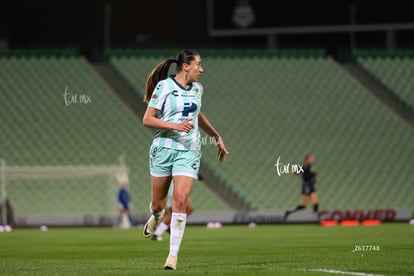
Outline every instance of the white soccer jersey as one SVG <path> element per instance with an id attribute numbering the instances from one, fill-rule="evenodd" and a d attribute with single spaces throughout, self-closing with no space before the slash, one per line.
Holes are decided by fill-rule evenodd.
<path id="1" fill-rule="evenodd" d="M 192 118 L 191 122 L 195 127 L 188 133 L 172 130 L 160 129 L 156 129 L 153 145 L 180 150 L 200 150 L 201 146 L 200 135 L 198 124 L 198 115 L 200 111 L 203 88 L 201 84 L 197 82 L 193 82 L 187 90 L 176 81 L 172 75 L 166 79 L 159 82 L 154 90 L 149 106 L 159 110 L 158 118 L 164 121 L 180 124 L 188 118 Z"/>

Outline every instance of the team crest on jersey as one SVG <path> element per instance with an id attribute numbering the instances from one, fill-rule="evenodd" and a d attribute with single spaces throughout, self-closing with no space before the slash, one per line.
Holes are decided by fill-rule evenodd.
<path id="1" fill-rule="evenodd" d="M 200 97 L 200 89 L 199 88 L 195 88 L 194 90 L 197 97 Z"/>
<path id="2" fill-rule="evenodd" d="M 157 97 L 157 94 L 153 94 L 152 97 L 153 99 L 157 99 L 158 95 Z"/>

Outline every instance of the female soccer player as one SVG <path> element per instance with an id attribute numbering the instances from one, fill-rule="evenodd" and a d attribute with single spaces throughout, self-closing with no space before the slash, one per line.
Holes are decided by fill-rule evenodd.
<path id="1" fill-rule="evenodd" d="M 291 209 L 286 211 L 284 215 L 284 220 L 286 220 L 289 215 L 293 213 L 306 208 L 309 200 L 312 200 L 314 214 L 317 215 L 318 213 L 318 197 L 314 185 L 316 182 L 316 173 L 312 168 L 314 161 L 314 157 L 312 154 L 308 154 L 305 158 L 303 168 L 302 176 L 303 180 L 302 189 L 302 204 L 298 205 Z"/>
<path id="2" fill-rule="evenodd" d="M 175 59 L 167 59 L 156 66 L 148 77 L 145 90 L 144 101 L 148 103 L 147 109 L 143 117 L 143 125 L 156 129 L 154 139 L 149 152 L 149 157 L 152 191 L 150 209 L 152 215 L 145 225 L 143 232 L 145 237 L 151 237 L 163 217 L 170 182 L 173 180 L 174 184 L 172 207 L 170 246 L 169 255 L 163 268 L 176 270 L 177 256 L 185 229 L 186 219 L 187 201 L 198 173 L 201 155 L 200 128 L 204 130 L 208 135 L 215 138 L 218 143 L 218 156 L 220 161 L 225 162 L 229 153 L 226 148 L 223 140 L 204 114 L 200 112 L 203 89 L 202 85 L 198 82 L 203 72 L 202 63 L 199 53 L 186 50 L 178 54 Z M 168 75 L 169 68 L 172 63 L 176 63 L 176 75 Z"/>

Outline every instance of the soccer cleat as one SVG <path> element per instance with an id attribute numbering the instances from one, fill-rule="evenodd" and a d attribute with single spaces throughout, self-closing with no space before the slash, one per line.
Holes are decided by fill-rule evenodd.
<path id="1" fill-rule="evenodd" d="M 164 215 L 164 211 L 163 209 L 158 219 L 156 219 L 154 215 L 151 215 L 151 216 L 148 220 L 144 226 L 143 233 L 144 237 L 149 238 L 152 236 L 160 223 L 161 222 Z"/>
<path id="2" fill-rule="evenodd" d="M 177 256 L 169 255 L 165 263 L 164 268 L 166 270 L 176 270 L 177 258 Z"/>

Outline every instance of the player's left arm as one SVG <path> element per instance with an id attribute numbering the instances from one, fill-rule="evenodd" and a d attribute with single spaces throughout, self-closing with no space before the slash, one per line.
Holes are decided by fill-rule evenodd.
<path id="1" fill-rule="evenodd" d="M 226 147 L 222 138 L 217 131 L 202 112 L 199 112 L 198 119 L 198 123 L 199 127 L 203 130 L 210 136 L 215 138 L 218 144 L 219 152 L 218 151 L 219 160 L 223 162 L 225 162 L 229 153 Z"/>

